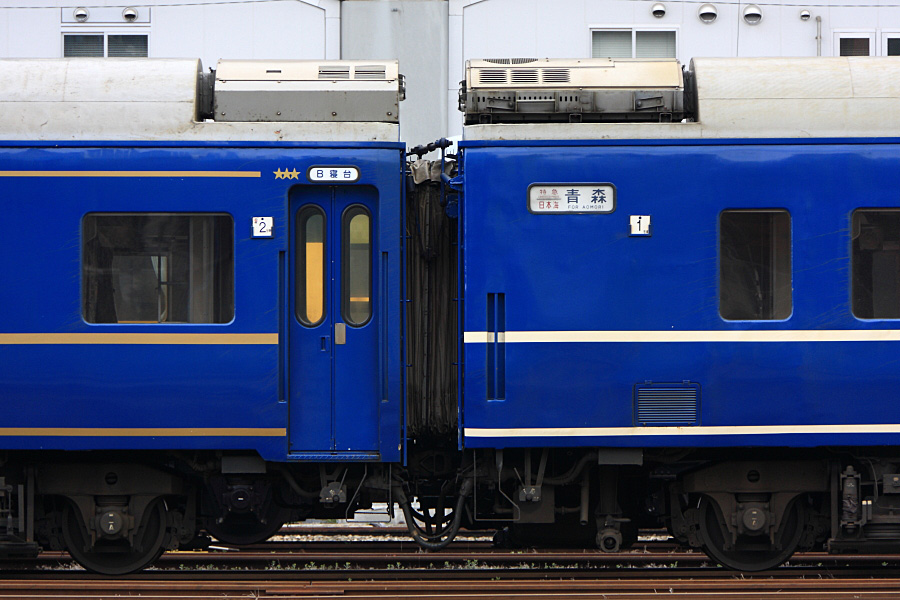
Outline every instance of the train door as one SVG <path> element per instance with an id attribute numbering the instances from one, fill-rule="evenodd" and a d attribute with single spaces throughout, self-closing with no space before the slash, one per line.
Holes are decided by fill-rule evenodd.
<path id="1" fill-rule="evenodd" d="M 379 365 L 378 346 L 380 325 L 374 292 L 379 289 L 376 280 L 376 193 L 373 188 L 346 186 L 297 187 L 291 197 L 292 291 L 289 340 L 290 444 L 292 453 L 319 452 L 375 451 L 378 446 Z"/>

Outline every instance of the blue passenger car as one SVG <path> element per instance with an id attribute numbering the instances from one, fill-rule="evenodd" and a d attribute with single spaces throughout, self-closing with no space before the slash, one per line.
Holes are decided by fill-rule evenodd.
<path id="1" fill-rule="evenodd" d="M 202 531 L 226 543 L 247 543 L 267 538 L 286 521 L 318 514 L 343 517 L 372 502 L 366 480 L 377 474 L 365 464 L 399 461 L 402 453 L 401 230 L 404 152 L 398 138 L 397 105 L 403 94 L 396 64 L 221 62 L 215 75 L 203 74 L 197 61 L 7 61 L 0 66 L 7 87 L 0 148 L 0 207 L 18 223 L 0 239 L 0 385 L 3 410 L 0 449 L 11 458 L 3 474 L 5 495 L 39 507 L 26 515 L 16 508 L 7 552 L 33 552 L 35 542 L 65 548 L 88 569 L 113 574 L 141 569 L 168 547 L 203 545 Z M 314 83 L 323 69 L 344 82 Z M 356 99 L 370 114 L 340 104 Z M 311 100 L 333 97 L 326 110 Z"/>
<path id="2" fill-rule="evenodd" d="M 571 61 L 517 59 L 470 61 L 460 103 L 467 115 L 458 177 L 449 183 L 460 191 L 460 441 L 487 470 L 479 491 L 492 479 L 503 493 L 491 513 L 515 544 L 561 536 L 594 541 L 607 552 L 629 545 L 639 527 L 663 522 L 678 541 L 704 549 L 717 563 L 756 571 L 781 564 L 797 548 L 825 547 L 833 551 L 897 547 L 895 510 L 900 504 L 900 410 L 896 401 L 900 306 L 900 213 L 893 180 L 900 169 L 900 132 L 896 118 L 884 116 L 900 95 L 887 74 L 893 64 L 857 59 L 696 60 L 684 73 L 675 61 Z"/>

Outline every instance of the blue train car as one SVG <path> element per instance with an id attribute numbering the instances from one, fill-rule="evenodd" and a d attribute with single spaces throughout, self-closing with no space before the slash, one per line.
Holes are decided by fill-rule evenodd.
<path id="1" fill-rule="evenodd" d="M 900 428 L 896 361 L 900 338 L 900 210 L 893 185 L 900 163 L 895 117 L 881 118 L 900 90 L 885 81 L 892 64 L 865 60 L 697 60 L 684 75 L 675 61 L 471 61 L 462 97 L 467 123 L 456 187 L 460 188 L 460 335 L 462 444 L 494 469 L 485 480 L 508 481 L 502 503 L 514 534 L 539 536 L 574 512 L 568 538 L 593 538 L 605 551 L 619 549 L 649 517 L 660 517 L 677 539 L 705 549 L 716 561 L 744 570 L 777 566 L 798 547 L 840 549 L 896 545 Z M 550 473 L 560 463 L 571 466 L 572 478 Z"/>
<path id="2" fill-rule="evenodd" d="M 208 74 L 194 61 L 1 61 L 0 202 L 13 224 L 0 240 L 0 558 L 62 548 L 92 571 L 116 575 L 142 569 L 168 548 L 257 543 L 291 520 L 348 517 L 377 503 L 400 507 L 414 541 L 430 551 L 446 547 L 461 528 L 496 530 L 498 544 L 585 546 L 612 553 L 633 544 L 640 528 L 667 528 L 674 540 L 734 569 L 759 570 L 779 565 L 799 549 L 895 552 L 900 545 L 900 419 L 894 401 L 900 310 L 900 212 L 892 182 L 900 167 L 900 72 L 890 60 L 836 59 L 702 59 L 684 69 L 675 61 L 497 59 L 470 62 L 460 100 L 466 124 L 459 152 L 447 157 L 445 141 L 409 151 L 420 156 L 441 147 L 441 164 L 408 160 L 397 135 L 403 80 L 392 62 L 224 62 Z"/>
<path id="3" fill-rule="evenodd" d="M 6 548 L 63 547 L 90 570 L 119 574 L 144 567 L 166 548 L 195 546 L 201 529 L 225 542 L 244 543 L 265 539 L 285 521 L 318 514 L 342 517 L 371 502 L 368 485 L 381 463 L 400 461 L 403 444 L 401 328 L 401 230 L 404 152 L 398 141 L 397 107 L 403 91 L 396 64 L 222 62 L 214 76 L 200 72 L 198 61 L 7 61 L 0 64 L 5 97 L 0 162 L 2 209 L 20 223 L 0 239 L 0 396 L 3 408 L 0 448 L 8 458 L 0 475 L 7 516 L 16 518 Z M 340 80 L 320 82 L 322 72 Z"/>

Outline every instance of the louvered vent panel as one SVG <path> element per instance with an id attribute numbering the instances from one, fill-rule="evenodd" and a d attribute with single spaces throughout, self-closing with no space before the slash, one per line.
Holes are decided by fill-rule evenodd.
<path id="1" fill-rule="evenodd" d="M 503 84 L 507 83 L 507 73 L 506 69 L 481 69 L 479 72 L 479 82 L 482 84 Z"/>
<path id="2" fill-rule="evenodd" d="M 384 66 L 374 65 L 369 66 L 357 66 L 354 71 L 355 79 L 376 80 L 386 80 L 386 71 Z"/>
<path id="3" fill-rule="evenodd" d="M 509 64 L 526 64 L 535 62 L 539 59 L 533 58 L 511 58 Z"/>
<path id="4" fill-rule="evenodd" d="M 538 71 L 535 69 L 512 69 L 512 83 L 538 83 Z"/>
<path id="5" fill-rule="evenodd" d="M 635 386 L 635 423 L 640 426 L 690 426 L 699 424 L 699 411 L 700 389 L 699 384 L 689 383 L 682 384 L 647 384 Z"/>
<path id="6" fill-rule="evenodd" d="M 569 69 L 554 69 L 549 68 L 541 70 L 542 80 L 545 83 L 570 83 L 570 73 Z"/>
<path id="7" fill-rule="evenodd" d="M 484 59 L 485 62 L 490 62 L 488 63 L 507 65 L 511 62 L 509 58 L 504 58 L 498 59 L 494 58 L 496 59 Z"/>
<path id="8" fill-rule="evenodd" d="M 350 72 L 349 67 L 338 68 L 332 67 L 319 67 L 318 72 L 318 79 L 328 79 L 332 80 L 339 79 L 350 79 Z"/>

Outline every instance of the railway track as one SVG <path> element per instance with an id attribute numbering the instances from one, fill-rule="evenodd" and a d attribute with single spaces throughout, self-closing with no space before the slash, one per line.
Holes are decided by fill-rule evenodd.
<path id="1" fill-rule="evenodd" d="M 405 530 L 394 528 L 329 528 L 325 533 L 314 528 L 289 527 L 282 531 L 280 540 L 243 548 L 214 547 L 208 551 L 166 553 L 149 572 L 121 578 L 107 578 L 84 572 L 63 552 L 47 552 L 34 560 L 0 563 L 0 600 L 19 598 L 134 598 L 255 598 L 372 600 L 377 598 L 506 599 L 514 600 L 659 599 L 660 595 L 686 599 L 734 598 L 825 599 L 873 598 L 900 598 L 900 555 L 833 555 L 813 553 L 797 554 L 786 567 L 748 576 L 719 568 L 701 552 L 684 552 L 665 540 L 643 541 L 635 550 L 611 555 L 594 550 L 496 550 L 485 535 L 464 533 L 447 551 L 425 554 L 410 540 L 399 541 Z M 333 538 L 362 537 L 366 541 L 336 542 Z"/>
<path id="2" fill-rule="evenodd" d="M 273 577 L 265 578 L 244 576 L 237 579 L 217 577 L 195 577 L 187 577 L 108 579 L 80 579 L 46 580 L 16 579 L 3 581 L 0 598 L 39 598 L 46 600 L 77 597 L 104 600 L 127 596 L 131 598 L 257 598 L 323 600 L 339 597 L 343 600 L 371 600 L 377 598 L 432 598 L 441 600 L 487 598 L 494 600 L 587 600 L 595 598 L 609 600 L 659 600 L 660 596 L 694 600 L 714 598 L 741 598 L 795 600 L 893 599 L 900 595 L 900 578 L 790 578 L 763 576 L 743 578 L 732 575 L 703 578 L 674 577 L 670 575 L 631 579 L 619 578 L 489 578 L 468 576 L 457 578 L 408 578 L 348 580 Z"/>
<path id="3" fill-rule="evenodd" d="M 478 532 L 462 532 L 449 547 L 438 553 L 426 552 L 406 536 L 406 528 L 286 526 L 272 541 L 242 547 L 214 544 L 207 551 L 179 551 L 165 553 L 152 568 L 163 571 L 250 569 L 268 571 L 349 571 L 442 569 L 447 570 L 499 569 L 525 571 L 540 569 L 551 571 L 582 569 L 618 570 L 625 569 L 675 569 L 681 567 L 708 569 L 718 566 L 701 551 L 685 551 L 655 531 L 628 551 L 610 554 L 593 549 L 528 549 L 510 550 L 495 548 L 489 535 Z M 823 553 L 798 553 L 790 560 L 789 567 L 804 568 L 828 567 L 832 569 L 887 568 L 900 567 L 900 555 L 838 555 Z M 46 551 L 36 558 L 0 562 L 0 571 L 7 574 L 37 571 L 80 569 L 65 552 Z"/>

